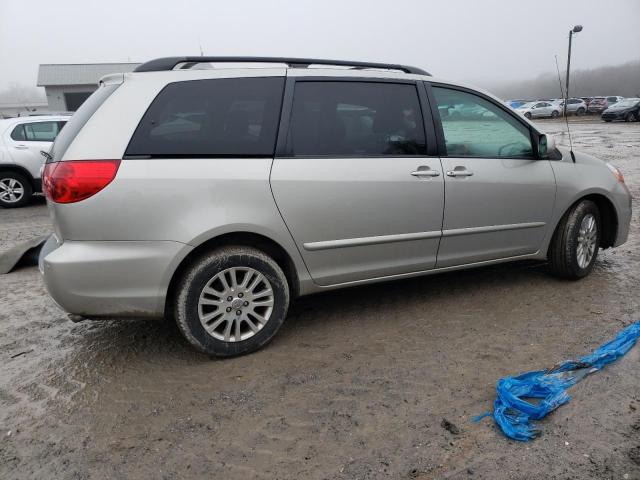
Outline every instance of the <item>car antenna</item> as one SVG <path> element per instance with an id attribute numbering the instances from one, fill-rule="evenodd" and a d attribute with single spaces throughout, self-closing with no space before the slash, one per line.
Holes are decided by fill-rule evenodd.
<path id="1" fill-rule="evenodd" d="M 563 114 L 565 119 L 570 146 L 570 154 L 574 164 L 575 162 L 575 157 L 572 146 L 572 141 L 570 129 L 568 119 L 567 113 L 568 95 L 565 95 L 565 91 L 563 90 L 560 72 L 559 70 L 557 53 L 555 56 L 555 60 L 560 88 L 561 96 L 564 100 Z"/>
<path id="2" fill-rule="evenodd" d="M 570 147 L 570 152 L 573 162 L 576 163 L 575 155 L 573 151 L 571 133 L 569 128 L 569 124 L 567 114 L 567 110 L 569 99 L 569 85 L 570 67 L 571 55 L 572 39 L 573 35 L 578 33 L 583 30 L 583 25 L 575 25 L 569 32 L 568 54 L 567 61 L 566 86 L 565 88 L 566 98 L 564 107 L 565 121 L 566 122 L 569 139 Z"/>

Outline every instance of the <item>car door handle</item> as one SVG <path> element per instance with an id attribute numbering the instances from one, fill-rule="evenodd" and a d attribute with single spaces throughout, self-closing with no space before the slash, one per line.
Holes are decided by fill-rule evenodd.
<path id="1" fill-rule="evenodd" d="M 450 177 L 461 177 L 472 176 L 474 172 L 465 169 L 463 170 L 451 170 L 446 172 L 446 175 Z"/>
<path id="2" fill-rule="evenodd" d="M 436 177 L 440 175 L 440 174 L 441 173 L 436 170 L 426 169 L 422 170 L 418 170 L 411 172 L 411 175 L 417 177 Z"/>
<path id="3" fill-rule="evenodd" d="M 23 149 L 28 149 L 29 147 L 25 145 L 15 145 L 15 148 L 18 149 L 25 150 Z"/>

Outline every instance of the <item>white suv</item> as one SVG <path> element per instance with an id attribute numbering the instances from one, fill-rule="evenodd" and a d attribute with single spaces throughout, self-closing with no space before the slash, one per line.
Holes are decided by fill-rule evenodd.
<path id="1" fill-rule="evenodd" d="M 9 208 L 14 207 L 22 207 L 28 203 L 32 194 L 41 191 L 40 171 L 45 159 L 41 152 L 48 152 L 52 143 L 68 120 L 70 116 L 51 116 L 23 117 L 0 120 L 0 206 Z"/>

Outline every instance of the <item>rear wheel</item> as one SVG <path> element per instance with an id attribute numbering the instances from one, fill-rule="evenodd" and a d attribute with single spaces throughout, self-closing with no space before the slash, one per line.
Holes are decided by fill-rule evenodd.
<path id="1" fill-rule="evenodd" d="M 184 337 L 198 350 L 213 356 L 226 357 L 245 354 L 257 350 L 270 341 L 283 323 L 287 313 L 289 302 L 289 287 L 283 271 L 273 259 L 257 249 L 237 246 L 221 248 L 201 257 L 191 265 L 178 283 L 174 311 L 177 324 Z"/>
<path id="2" fill-rule="evenodd" d="M 32 185 L 25 176 L 19 173 L 11 172 L 0 172 L 0 206 L 7 208 L 15 208 L 24 206 L 29 203 L 33 190 Z"/>
<path id="3" fill-rule="evenodd" d="M 583 200 L 572 207 L 561 220 L 551 241 L 548 258 L 551 272 L 557 276 L 569 279 L 581 279 L 591 272 L 596 259 L 600 243 L 601 233 L 600 227 L 601 223 L 599 210 L 593 201 Z"/>
<path id="4" fill-rule="evenodd" d="M 559 116 L 559 112 L 555 110 L 553 112 L 552 110 L 551 117 L 555 119 L 556 118 Z"/>
<path id="5" fill-rule="evenodd" d="M 583 108 L 579 108 L 576 113 L 578 117 L 579 116 L 583 116 L 585 113 L 585 109 Z"/>

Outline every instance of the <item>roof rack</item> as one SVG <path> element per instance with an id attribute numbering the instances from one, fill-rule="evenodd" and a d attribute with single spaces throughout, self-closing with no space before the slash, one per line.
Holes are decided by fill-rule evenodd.
<path id="1" fill-rule="evenodd" d="M 337 60 L 297 58 L 279 57 L 259 57 L 195 56 L 186 56 L 184 57 L 168 57 L 155 59 L 139 65 L 134 71 L 139 72 L 166 71 L 173 70 L 178 64 L 183 64 L 182 68 L 189 68 L 194 65 L 200 63 L 284 63 L 291 67 L 302 67 L 306 68 L 310 65 L 324 65 L 352 67 L 358 69 L 375 69 L 398 70 L 406 73 L 432 76 L 429 73 L 419 68 L 405 65 Z"/>

